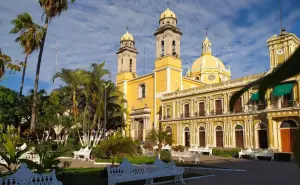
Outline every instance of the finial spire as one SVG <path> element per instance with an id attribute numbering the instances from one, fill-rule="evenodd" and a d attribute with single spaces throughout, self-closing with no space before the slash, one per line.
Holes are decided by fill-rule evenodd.
<path id="1" fill-rule="evenodd" d="M 126 26 L 127 31 L 128 33 L 129 26 Z"/>
<path id="2" fill-rule="evenodd" d="M 168 7 L 170 2 L 165 2 L 166 10 Z"/>
<path id="3" fill-rule="evenodd" d="M 279 0 L 280 12 L 280 33 L 284 32 L 285 30 L 283 26 L 282 17 L 282 11 L 281 0 Z"/>
<path id="4" fill-rule="evenodd" d="M 206 33 L 206 37 L 208 34 L 208 29 L 210 28 L 206 27 L 205 29 Z"/>

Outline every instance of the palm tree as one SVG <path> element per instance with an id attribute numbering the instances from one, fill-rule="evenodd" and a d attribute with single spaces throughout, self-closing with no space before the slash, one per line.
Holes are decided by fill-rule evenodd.
<path id="1" fill-rule="evenodd" d="M 85 77 L 85 71 L 78 69 L 74 71 L 75 70 L 67 69 L 63 69 L 65 68 L 61 69 L 61 72 L 57 72 L 53 77 L 52 76 L 53 82 L 58 78 L 63 81 L 66 85 L 67 90 L 71 92 L 72 94 L 72 112 L 74 117 L 74 121 L 76 125 L 77 124 L 78 112 L 78 103 L 76 97 L 76 95 L 81 88 L 82 84 L 82 79 L 84 75 Z M 81 137 L 80 139 L 80 140 L 82 144 Z"/>
<path id="2" fill-rule="evenodd" d="M 23 49 L 23 53 L 25 54 L 25 59 L 23 65 L 22 63 L 23 67 L 22 79 L 21 81 L 19 95 L 22 96 L 22 92 L 24 84 L 25 72 L 26 74 L 27 60 L 28 56 L 34 51 L 39 49 L 41 41 L 43 34 L 43 28 L 37 24 L 34 23 L 31 16 L 27 13 L 26 12 L 18 15 L 17 18 L 12 21 L 13 26 L 15 27 L 9 32 L 15 34 L 19 34 L 19 36 L 14 40 L 19 43 Z"/>
<path id="3" fill-rule="evenodd" d="M 250 88 L 254 86 L 258 86 L 259 87 L 259 91 L 260 99 L 263 100 L 265 96 L 265 94 L 268 88 L 271 88 L 277 85 L 281 82 L 294 76 L 299 74 L 300 72 L 300 47 L 298 47 L 298 48 L 290 58 L 284 63 L 275 69 L 274 71 L 267 75 L 249 84 L 237 92 L 233 94 L 232 98 L 230 100 L 230 110 L 233 111 L 234 105 L 238 98 L 245 92 Z M 299 167 L 300 165 L 300 130 L 298 130 L 294 147 L 294 155 L 298 164 Z"/>
<path id="4" fill-rule="evenodd" d="M 42 18 L 44 15 L 46 16 L 43 36 L 41 42 L 40 49 L 36 71 L 36 75 L 35 82 L 33 99 L 32 106 L 31 127 L 33 131 L 36 127 L 36 117 L 37 97 L 38 88 L 40 69 L 42 60 L 42 56 L 46 37 L 47 33 L 48 27 L 52 19 L 57 16 L 60 16 L 62 12 L 67 11 L 69 2 L 72 3 L 76 1 L 74 0 L 39 0 L 39 3 L 44 12 Z"/>

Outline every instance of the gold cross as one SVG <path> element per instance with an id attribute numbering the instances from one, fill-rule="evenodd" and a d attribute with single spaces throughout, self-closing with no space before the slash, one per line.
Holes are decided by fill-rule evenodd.
<path id="1" fill-rule="evenodd" d="M 207 32 L 209 28 L 207 27 L 205 28 L 206 32 L 206 36 L 207 36 Z"/>

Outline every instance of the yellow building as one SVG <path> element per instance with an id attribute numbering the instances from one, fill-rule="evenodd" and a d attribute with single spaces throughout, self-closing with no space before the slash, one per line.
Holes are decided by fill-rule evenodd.
<path id="1" fill-rule="evenodd" d="M 300 75 L 284 82 L 273 89 L 269 89 L 264 102 L 258 101 L 257 89 L 249 89 L 236 103 L 234 112 L 229 112 L 229 101 L 232 94 L 246 85 L 270 72 L 289 58 L 300 44 L 300 39 L 293 34 L 283 31 L 278 35 L 274 35 L 267 41 L 270 53 L 270 70 L 266 73 L 230 80 L 231 73 L 217 57 L 212 54 L 212 44 L 206 36 L 202 44 L 202 55 L 195 61 L 184 77 L 182 73 L 182 63 L 180 57 L 180 41 L 182 33 L 177 26 L 177 18 L 174 12 L 168 9 L 161 14 L 159 21 L 159 26 L 154 35 L 156 39 L 156 58 L 153 73 L 137 77 L 136 70 L 136 57 L 138 53 L 135 47 L 134 37 L 128 32 L 121 36 L 120 47 L 117 53 L 118 57 L 118 73 L 116 79 L 116 83 L 127 100 L 126 106 L 129 111 L 129 115 L 126 130 L 126 135 L 142 141 L 146 140 L 147 135 L 151 129 L 156 128 L 161 124 L 163 129 L 172 134 L 172 145 L 220 147 L 261 148 L 270 148 L 285 152 L 291 152 L 295 129 L 299 127 L 300 105 Z"/>

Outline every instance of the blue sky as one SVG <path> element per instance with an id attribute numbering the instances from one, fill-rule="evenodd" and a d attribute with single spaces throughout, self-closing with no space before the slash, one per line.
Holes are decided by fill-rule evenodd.
<path id="1" fill-rule="evenodd" d="M 117 69 L 117 57 L 116 52 L 119 46 L 120 37 L 126 32 L 126 26 L 129 26 L 129 31 L 134 36 L 139 53 L 137 61 L 137 70 L 139 75 L 144 74 L 144 56 L 146 65 L 146 74 L 153 70 L 155 58 L 155 38 L 153 34 L 158 26 L 159 16 L 166 8 L 164 0 L 77 0 L 75 4 L 70 5 L 68 11 L 52 21 L 49 28 L 45 46 L 42 64 L 39 89 L 45 89 L 49 92 L 60 84 L 59 80 L 53 84 L 51 78 L 55 71 L 61 68 L 88 68 L 91 63 L 99 63 L 106 60 L 106 68 L 112 72 L 112 80 L 115 80 Z M 232 78 L 264 72 L 269 68 L 269 53 L 266 44 L 267 39 L 280 31 L 279 16 L 279 0 L 169 0 L 169 7 L 178 16 L 178 26 L 183 33 L 181 41 L 181 57 L 184 69 L 191 66 L 194 61 L 201 55 L 201 44 L 205 36 L 204 27 L 209 26 L 208 36 L 212 43 L 212 53 L 223 61 L 226 66 L 231 65 Z M 2 23 L 0 30 L 0 46 L 6 54 L 10 55 L 15 60 L 24 60 L 22 50 L 17 43 L 14 43 L 15 36 L 8 33 L 12 26 L 10 22 L 19 14 L 25 12 L 30 13 L 35 21 L 42 25 L 41 18 L 42 12 L 36 0 L 0 0 L 0 11 Z M 283 24 L 287 31 L 295 33 L 299 38 L 300 34 L 300 2 L 296 0 L 285 0 L 282 6 L 283 14 Z M 30 56 L 25 82 L 24 93 L 33 88 L 37 59 L 37 52 Z M 22 73 L 17 73 L 5 76 L 7 77 L 0 84 L 18 91 Z M 55 56 L 56 42 L 58 46 L 58 64 L 56 67 Z"/>

